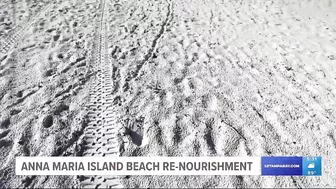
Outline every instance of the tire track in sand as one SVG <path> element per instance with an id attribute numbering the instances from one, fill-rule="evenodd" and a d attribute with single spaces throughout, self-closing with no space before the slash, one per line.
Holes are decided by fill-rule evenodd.
<path id="1" fill-rule="evenodd" d="M 107 30 L 106 21 L 108 14 L 108 8 L 107 10 L 108 2 L 105 0 L 101 0 L 100 5 L 100 17 L 96 33 L 93 56 L 94 56 L 93 68 L 92 68 L 96 76 L 92 84 L 90 92 L 89 103 L 87 106 L 88 110 L 88 117 L 89 121 L 87 126 L 84 131 L 83 146 L 83 156 L 114 157 L 119 156 L 119 151 L 117 135 L 118 130 L 117 123 L 117 118 L 116 111 L 113 106 L 113 100 L 112 96 L 113 86 L 112 75 L 111 77 L 112 69 L 111 64 L 109 61 L 107 48 Z M 113 188 L 115 187 L 120 188 L 121 184 L 116 176 L 80 176 L 80 188 Z"/>
<path id="2" fill-rule="evenodd" d="M 6 54 L 9 51 L 16 46 L 16 45 L 20 40 L 23 36 L 25 31 L 26 31 L 32 26 L 42 17 L 50 10 L 53 4 L 48 4 L 43 10 L 39 12 L 31 19 L 21 26 L 18 26 L 13 29 L 8 36 L 5 36 L 4 39 L 1 39 L 0 44 L 0 56 L 1 58 L 2 54 Z"/>

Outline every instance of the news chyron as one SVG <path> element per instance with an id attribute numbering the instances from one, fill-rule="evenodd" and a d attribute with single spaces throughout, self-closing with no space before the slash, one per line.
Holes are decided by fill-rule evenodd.
<path id="1" fill-rule="evenodd" d="M 262 157 L 261 160 L 262 169 L 261 170 L 261 175 L 266 176 L 321 176 L 322 174 L 322 158 L 320 157 L 288 157 L 285 156 L 281 157 Z"/>
<path id="2" fill-rule="evenodd" d="M 16 157 L 16 174 L 19 175 L 250 175 L 273 176 L 322 176 L 322 157 L 316 157 L 280 156 L 263 156 L 261 157 L 112 157 L 23 157 Z"/>

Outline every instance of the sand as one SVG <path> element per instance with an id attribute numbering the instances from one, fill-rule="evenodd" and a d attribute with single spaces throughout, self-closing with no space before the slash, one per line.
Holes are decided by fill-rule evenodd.
<path id="1" fill-rule="evenodd" d="M 280 1 L 260 0 L 239 1 L 227 0 L 147 0 L 104 0 L 14 1 L 0 2 L 0 155 L 0 186 L 37 188 L 46 187 L 137 187 L 141 188 L 230 187 L 296 187 L 336 187 L 336 130 L 336 3 L 331 0 L 284 0 Z M 205 176 L 122 176 L 118 177 L 84 176 L 15 176 L 15 156 L 128 156 L 260 156 L 265 155 L 310 156 L 323 156 L 323 177 Z"/>

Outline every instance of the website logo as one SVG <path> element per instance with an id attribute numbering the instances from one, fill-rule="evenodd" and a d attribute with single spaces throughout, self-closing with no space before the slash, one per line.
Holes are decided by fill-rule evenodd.
<path id="1" fill-rule="evenodd" d="M 284 156 L 272 157 L 268 157 L 264 156 L 261 160 L 262 169 L 261 171 L 263 176 L 279 176 L 284 175 L 282 176 L 298 175 L 302 175 L 302 157 L 288 157 Z"/>

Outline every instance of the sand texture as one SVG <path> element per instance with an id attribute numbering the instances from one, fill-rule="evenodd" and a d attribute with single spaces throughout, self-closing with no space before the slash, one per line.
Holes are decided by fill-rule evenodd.
<path id="1" fill-rule="evenodd" d="M 19 187 L 38 188 L 45 187 L 104 188 L 108 187 L 143 188 L 161 188 L 260 187 L 273 188 L 336 187 L 336 2 L 332 0 L 124 0 L 57 0 L 53 1 L 21 0 L 1 0 L 0 5 L 0 188 Z M 86 176 L 15 176 L 15 156 L 107 156 L 112 158 L 118 156 L 261 156 L 265 155 L 286 156 L 323 156 L 323 177 L 203 176 L 122 176 L 118 177 Z"/>

